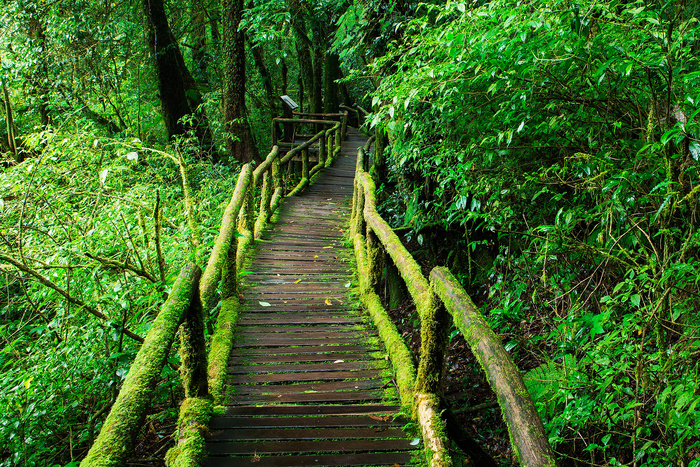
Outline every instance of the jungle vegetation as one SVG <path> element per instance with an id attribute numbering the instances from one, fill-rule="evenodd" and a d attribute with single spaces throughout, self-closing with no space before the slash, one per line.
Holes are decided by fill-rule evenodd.
<path id="1" fill-rule="evenodd" d="M 0 4 L 0 397 L 0 466 L 77 465 L 92 444 L 143 337 L 184 263 L 204 264 L 242 162 L 257 160 L 269 150 L 270 118 L 279 114 L 278 96 L 289 93 L 307 112 L 335 111 L 340 103 L 369 110 L 365 127 L 385 147 L 372 170 L 380 190 L 382 213 L 423 263 L 448 266 L 460 279 L 520 367 L 561 465 L 700 466 L 700 394 L 698 387 L 700 348 L 698 234 L 700 71 L 699 4 L 693 0 L 469 1 L 350 0 L 90 1 L 3 0 Z M 175 350 L 164 372 L 147 426 L 166 432 L 182 396 Z M 499 453 L 499 463 L 512 465 L 508 453 Z"/>

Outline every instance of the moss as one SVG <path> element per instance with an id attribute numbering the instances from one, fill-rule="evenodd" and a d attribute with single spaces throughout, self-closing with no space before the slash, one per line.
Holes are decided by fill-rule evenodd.
<path id="1" fill-rule="evenodd" d="M 194 294 L 180 330 L 180 346 L 181 364 L 180 371 L 186 398 L 203 397 L 208 397 L 206 344 L 204 334 L 204 320 L 202 307 L 198 294 Z"/>
<path id="2" fill-rule="evenodd" d="M 212 342 L 208 362 L 208 377 L 210 392 L 213 397 L 216 404 L 221 404 L 224 399 L 224 390 L 228 360 L 233 344 L 233 337 L 238 316 L 240 305 L 237 297 L 230 297 L 222 302 L 221 309 L 218 320 L 218 325 L 212 337 Z"/>
<path id="3" fill-rule="evenodd" d="M 413 405 L 413 398 L 416 376 L 416 372 L 412 355 L 398 331 L 383 307 L 379 298 L 367 285 L 366 263 L 364 249 L 364 240 L 361 234 L 356 234 L 354 240 L 360 284 L 361 299 L 363 306 L 368 312 L 388 352 L 399 389 L 399 395 L 402 404 L 409 407 Z"/>
<path id="4" fill-rule="evenodd" d="M 418 372 L 416 391 L 434 394 L 440 392 L 440 381 L 442 376 L 450 322 L 450 318 L 445 309 L 438 303 L 438 299 L 433 292 L 429 291 L 427 295 L 419 298 L 421 311 L 419 312 L 421 323 L 421 348 L 420 353 L 421 359 Z"/>
<path id="5" fill-rule="evenodd" d="M 176 432 L 176 446 L 170 449 L 165 456 L 166 465 L 170 467 L 189 467 L 197 465 L 202 461 L 206 454 L 205 445 L 206 441 L 207 425 L 213 413 L 213 406 L 211 398 L 186 398 L 181 405 Z"/>
<path id="6" fill-rule="evenodd" d="M 116 400 L 96 440 L 85 459 L 81 462 L 81 466 L 121 466 L 125 464 L 144 419 L 153 391 L 168 357 L 178 327 L 183 318 L 184 314 L 197 290 L 198 281 L 201 273 L 199 267 L 194 264 L 187 264 L 181 271 L 168 298 L 155 319 L 129 371 Z"/>
<path id="7" fill-rule="evenodd" d="M 302 178 L 300 182 L 298 184 L 287 196 L 287 197 L 294 196 L 302 192 L 309 184 L 309 179 L 307 178 Z"/>

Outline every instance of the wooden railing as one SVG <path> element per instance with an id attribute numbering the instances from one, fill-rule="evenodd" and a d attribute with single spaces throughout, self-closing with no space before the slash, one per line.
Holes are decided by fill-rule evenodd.
<path id="1" fill-rule="evenodd" d="M 181 374 L 186 397 L 180 408 L 176 445 L 167 454 L 168 465 L 196 466 L 204 446 L 203 434 L 214 405 L 223 402 L 223 389 L 239 306 L 237 276 L 254 240 L 258 238 L 283 198 L 303 190 L 318 171 L 331 163 L 340 152 L 343 121 L 324 122 L 328 127 L 285 153 L 276 144 L 261 164 L 248 163 L 242 167 L 232 197 L 224 212 L 220 229 L 204 272 L 195 264 L 187 264 L 181 271 L 166 302 L 155 319 L 127 375 L 117 398 L 96 440 L 80 466 L 125 466 L 145 418 L 145 414 L 179 328 L 180 332 Z M 203 319 L 220 301 L 221 305 L 208 356 L 206 350 Z M 282 177 L 282 168 L 300 154 L 302 161 L 302 179 L 292 185 Z M 308 153 L 310 147 L 318 141 L 320 146 L 318 163 L 310 169 Z M 256 217 L 255 212 L 256 197 L 259 201 Z"/>
<path id="2" fill-rule="evenodd" d="M 522 466 L 554 466 L 554 458 L 541 421 L 519 371 L 503 347 L 500 339 L 495 335 L 458 282 L 446 268 L 438 267 L 432 270 L 429 281 L 423 274 L 420 267 L 388 224 L 378 213 L 374 182 L 367 170 L 366 146 L 358 151 L 350 232 L 356 255 L 362 300 L 376 324 L 390 354 L 402 403 L 412 408 L 414 418 L 420 423 L 428 462 L 433 466 L 452 465 L 445 446 L 445 427 L 438 414 L 440 410 L 439 393 L 448 333 L 452 321 L 462 334 L 482 367 L 496 395 L 509 431 L 512 446 Z M 388 316 L 375 290 L 386 267 L 397 269 L 416 306 L 420 320 L 421 334 L 420 362 L 417 372 L 413 362 L 413 356 Z M 473 459 L 477 465 L 496 465 L 485 454 L 477 450 L 478 460 Z"/>

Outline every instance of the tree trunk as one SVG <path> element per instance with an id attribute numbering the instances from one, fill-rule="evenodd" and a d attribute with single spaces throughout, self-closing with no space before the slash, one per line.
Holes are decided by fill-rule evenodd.
<path id="1" fill-rule="evenodd" d="M 304 81 L 300 86 L 300 90 L 304 89 L 309 98 L 309 102 L 313 105 L 313 94 L 314 76 L 311 50 L 305 21 L 308 16 L 305 11 L 301 0 L 288 0 L 289 9 L 292 16 L 292 26 L 295 34 L 297 53 L 300 71 L 300 81 Z M 303 108 L 303 99 L 300 95 L 300 103 L 301 107 L 300 112 Z"/>
<path id="2" fill-rule="evenodd" d="M 339 111 L 339 87 L 336 81 L 341 77 L 339 57 L 336 53 L 329 51 L 326 55 L 325 80 L 324 113 L 335 113 Z"/>
<path id="3" fill-rule="evenodd" d="M 259 158 L 254 144 L 245 106 L 245 44 L 243 32 L 239 31 L 239 25 L 243 10 L 243 0 L 222 0 L 222 28 L 223 32 L 222 41 L 224 93 L 224 115 L 227 147 L 232 158 L 244 162 Z"/>
<path id="4" fill-rule="evenodd" d="M 18 150 L 14 133 L 13 113 L 8 90 L 5 82 L 3 82 L 3 88 L 2 88 L 4 100 L 4 108 L 6 116 L 7 136 L 9 149 L 12 152 L 16 162 L 21 163 L 24 157 L 22 152 Z"/>
<path id="5" fill-rule="evenodd" d="M 318 25 L 312 29 L 313 39 L 313 87 L 311 95 L 312 99 L 312 113 L 321 113 L 323 110 L 323 81 L 324 55 L 324 49 L 323 45 L 324 41 L 324 36 L 319 26 Z"/>
<path id="6" fill-rule="evenodd" d="M 265 64 L 261 50 L 262 45 L 254 46 L 249 46 L 249 50 L 251 50 L 255 64 L 260 74 L 267 97 L 268 102 L 272 116 L 275 112 L 275 105 L 277 101 L 274 90 L 270 73 Z"/>
<path id="7" fill-rule="evenodd" d="M 188 128 L 180 119 L 193 112 L 188 102 L 184 80 L 180 68 L 180 63 L 183 62 L 180 50 L 171 33 L 164 7 L 163 0 L 144 0 L 144 5 L 148 26 L 148 41 L 154 58 L 164 121 L 169 138 L 179 135 L 185 135 Z"/>

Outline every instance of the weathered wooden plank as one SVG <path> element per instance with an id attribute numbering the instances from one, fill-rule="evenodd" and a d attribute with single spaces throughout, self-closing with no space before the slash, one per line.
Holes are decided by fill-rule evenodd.
<path id="1" fill-rule="evenodd" d="M 393 466 L 397 465 L 401 466 L 411 462 L 412 454 L 405 452 L 395 453 L 374 453 L 307 455 L 285 456 L 260 456 L 256 454 L 252 457 L 208 457 L 202 462 L 202 467 L 221 467 L 244 466 L 249 467 L 254 460 L 256 467 L 287 467 L 320 466 L 334 467 L 339 466 Z"/>
<path id="2" fill-rule="evenodd" d="M 245 454 L 258 455 L 274 453 L 344 452 L 365 451 L 407 451 L 413 449 L 408 440 L 404 439 L 385 439 L 381 440 L 345 440 L 338 442 L 331 440 L 295 441 L 260 441 L 245 443 L 237 442 L 207 443 L 208 453 L 212 455 L 229 454 Z"/>

